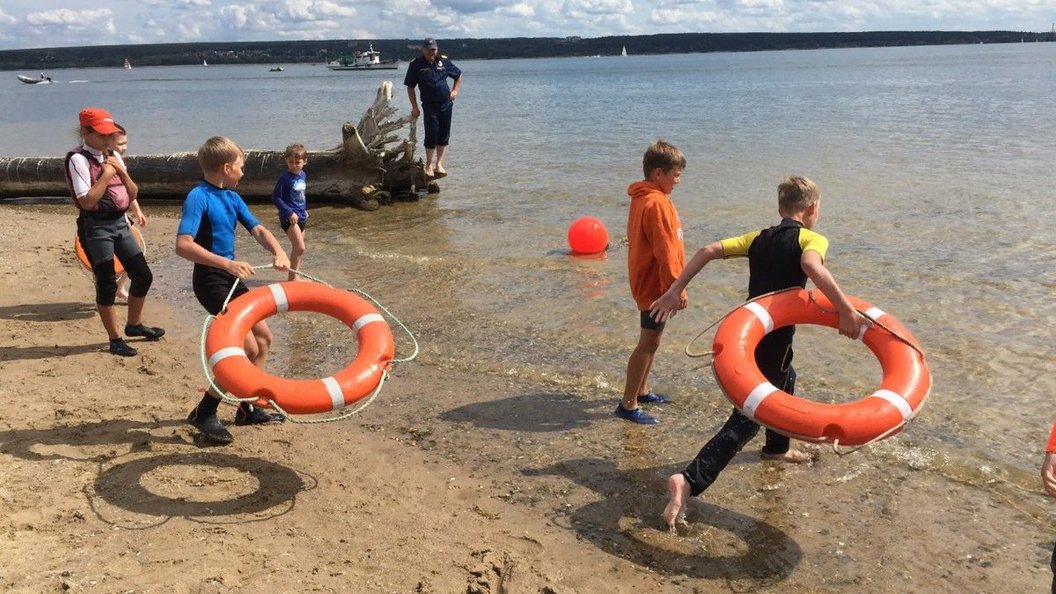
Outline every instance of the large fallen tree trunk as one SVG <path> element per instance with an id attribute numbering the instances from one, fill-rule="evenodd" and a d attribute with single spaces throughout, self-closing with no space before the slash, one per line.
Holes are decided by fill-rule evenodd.
<path id="1" fill-rule="evenodd" d="M 342 145 L 330 150 L 308 152 L 309 200 L 345 203 L 369 210 L 396 199 L 412 200 L 416 198 L 416 189 L 427 186 L 421 161 L 414 158 L 416 143 L 416 127 L 409 117 L 391 119 L 396 110 L 391 101 L 392 83 L 386 80 L 378 90 L 375 101 L 356 125 L 346 122 L 342 128 Z M 125 163 L 138 186 L 140 199 L 182 199 L 202 177 L 195 153 L 129 156 Z M 64 170 L 64 157 L 21 157 L 17 158 L 0 158 L 0 198 L 48 196 L 64 196 L 68 194 Z M 269 200 L 278 176 L 286 168 L 282 151 L 247 150 L 243 176 L 236 190 L 247 200 Z M 409 136 L 402 141 L 396 132 L 409 124 Z M 392 151 L 385 148 L 392 143 L 398 143 Z"/>

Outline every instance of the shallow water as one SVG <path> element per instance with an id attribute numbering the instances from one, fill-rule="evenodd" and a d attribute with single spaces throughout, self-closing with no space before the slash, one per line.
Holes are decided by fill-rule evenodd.
<path id="1" fill-rule="evenodd" d="M 627 288 L 625 251 L 616 246 L 605 259 L 580 259 L 567 256 L 564 230 L 579 215 L 593 215 L 604 220 L 615 243 L 624 235 L 627 184 L 640 177 L 640 155 L 649 141 L 662 136 L 684 149 L 690 164 L 673 196 L 683 218 L 688 253 L 713 240 L 777 222 L 775 188 L 784 174 L 808 175 L 820 184 L 825 198 L 818 230 L 830 238 L 829 266 L 846 290 L 899 317 L 925 345 L 935 385 L 928 407 L 903 437 L 922 452 L 950 453 L 964 469 L 996 465 L 1013 471 L 1032 470 L 1051 420 L 1056 362 L 1052 356 L 1056 239 L 1049 227 L 1056 214 L 1048 185 L 1056 155 L 1056 43 L 578 59 L 521 60 L 459 63 L 467 76 L 457 107 L 448 176 L 441 195 L 368 213 L 330 206 L 312 208 L 304 269 L 337 285 L 362 288 L 396 312 L 422 340 L 422 362 L 471 373 L 498 374 L 617 400 L 627 357 L 637 337 L 637 316 Z M 384 73 L 331 73 L 319 66 L 289 65 L 284 73 L 268 73 L 260 66 L 51 71 L 56 81 L 87 80 L 38 88 L 9 79 L 0 94 L 19 121 L 0 121 L 0 155 L 60 154 L 72 144 L 73 115 L 85 104 L 108 106 L 130 129 L 133 153 L 192 150 L 210 134 L 228 134 L 249 148 L 279 148 L 296 139 L 318 149 L 338 144 L 341 121 L 359 118 Z M 710 265 L 690 287 L 691 306 L 671 323 L 654 371 L 655 386 L 693 404 L 691 414 L 663 416 L 672 433 L 706 437 L 727 407 L 704 361 L 682 357 L 682 347 L 701 329 L 743 299 L 748 274 L 744 261 Z M 801 393 L 816 399 L 842 401 L 868 394 L 878 382 L 879 368 L 864 346 L 809 327 L 796 338 Z M 350 347 L 343 329 L 315 316 L 297 316 L 274 325 L 280 337 L 273 365 L 279 373 L 312 377 L 344 367 Z M 186 297 L 189 273 L 172 255 L 157 255 L 161 286 Z M 239 253 L 256 264 L 266 261 L 249 240 L 240 242 Z M 278 227 L 270 205 L 253 207 L 271 229 Z M 402 107 L 401 71 L 393 80 Z"/>

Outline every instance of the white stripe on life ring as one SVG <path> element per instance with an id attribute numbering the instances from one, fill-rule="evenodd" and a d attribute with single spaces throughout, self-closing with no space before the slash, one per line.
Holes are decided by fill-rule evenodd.
<path id="1" fill-rule="evenodd" d="M 344 397 L 340 386 L 335 378 L 331 376 L 321 379 L 322 382 L 326 388 L 332 403 L 332 410 L 337 410 L 344 407 Z"/>
<path id="2" fill-rule="evenodd" d="M 874 306 L 868 309 L 864 312 L 864 316 L 869 319 L 874 321 L 879 319 L 886 314 L 884 311 L 879 308 Z"/>
<path id="3" fill-rule="evenodd" d="M 755 413 L 758 408 L 767 397 L 779 389 L 769 382 L 763 382 L 754 388 L 749 394 L 745 400 L 742 411 L 746 416 L 754 420 L 755 418 Z"/>
<path id="4" fill-rule="evenodd" d="M 277 313 L 284 313 L 289 311 L 289 303 L 288 298 L 283 288 L 280 284 L 276 283 L 268 286 L 273 296 L 277 309 Z"/>
<path id="5" fill-rule="evenodd" d="M 763 306 L 756 302 L 749 302 L 743 306 L 756 316 L 762 324 L 764 328 L 764 334 L 770 333 L 773 329 L 773 319 L 767 310 Z"/>
<path id="6" fill-rule="evenodd" d="M 367 314 L 357 319 L 351 327 L 353 330 L 357 332 L 368 324 L 375 322 L 384 322 L 384 318 L 381 314 L 375 313 Z"/>
<path id="7" fill-rule="evenodd" d="M 891 390 L 882 389 L 873 393 L 871 396 L 881 398 L 889 402 L 899 410 L 904 420 L 909 420 L 913 414 L 913 409 L 903 396 Z"/>
<path id="8" fill-rule="evenodd" d="M 246 357 L 246 354 L 243 348 L 239 347 L 225 347 L 215 352 L 208 360 L 209 369 L 213 369 L 218 362 L 226 358 L 237 356 Z"/>
<path id="9" fill-rule="evenodd" d="M 856 337 L 855 335 L 855 340 L 862 340 L 864 337 L 870 326 L 867 324 L 862 324 L 859 328 Z"/>

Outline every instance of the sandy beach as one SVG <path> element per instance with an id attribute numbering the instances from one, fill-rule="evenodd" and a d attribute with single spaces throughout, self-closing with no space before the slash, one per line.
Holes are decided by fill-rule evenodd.
<path id="1" fill-rule="evenodd" d="M 758 460 L 759 443 L 750 443 L 706 496 L 692 501 L 679 535 L 661 529 L 665 477 L 682 466 L 701 444 L 695 434 L 678 451 L 655 453 L 657 429 L 613 420 L 611 394 L 464 371 L 425 360 L 399 366 L 381 396 L 360 415 L 337 423 L 234 427 L 235 444 L 209 448 L 183 420 L 204 383 L 196 357 L 201 317 L 190 291 L 190 266 L 177 278 L 159 278 L 147 306 L 147 321 L 169 331 L 160 343 L 133 342 L 140 355 L 125 359 L 105 353 L 105 335 L 94 310 L 92 281 L 77 265 L 71 245 L 75 217 L 71 207 L 3 205 L 0 230 L 16 247 L 0 252 L 0 359 L 4 412 L 0 417 L 0 535 L 0 590 L 7 592 L 276 592 L 505 593 L 726 592 L 1042 592 L 1049 582 L 1048 559 L 1056 526 L 1035 474 L 988 473 L 961 466 L 926 448 L 907 448 L 912 432 L 843 458 L 828 449 L 812 448 L 814 462 L 795 468 Z M 150 262 L 171 255 L 176 219 L 153 216 L 145 230 Z M 668 408 L 667 415 L 699 413 L 714 427 L 726 418 L 721 405 L 704 409 L 689 402 Z M 427 330 L 418 336 L 427 352 L 430 336 Z M 221 417 L 231 420 L 235 409 L 225 405 Z"/>

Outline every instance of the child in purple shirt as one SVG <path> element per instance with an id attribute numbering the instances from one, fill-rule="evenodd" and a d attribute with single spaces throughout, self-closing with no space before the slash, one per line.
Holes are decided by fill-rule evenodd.
<path id="1" fill-rule="evenodd" d="M 294 143 L 287 147 L 283 157 L 289 169 L 282 173 L 273 190 L 272 200 L 278 210 L 280 226 L 290 239 L 291 243 L 289 281 L 297 280 L 297 275 L 294 271 L 299 270 L 301 259 L 306 251 L 304 232 L 308 215 L 306 208 L 306 175 L 303 168 L 307 163 L 307 155 L 305 147 L 301 144 Z"/>

